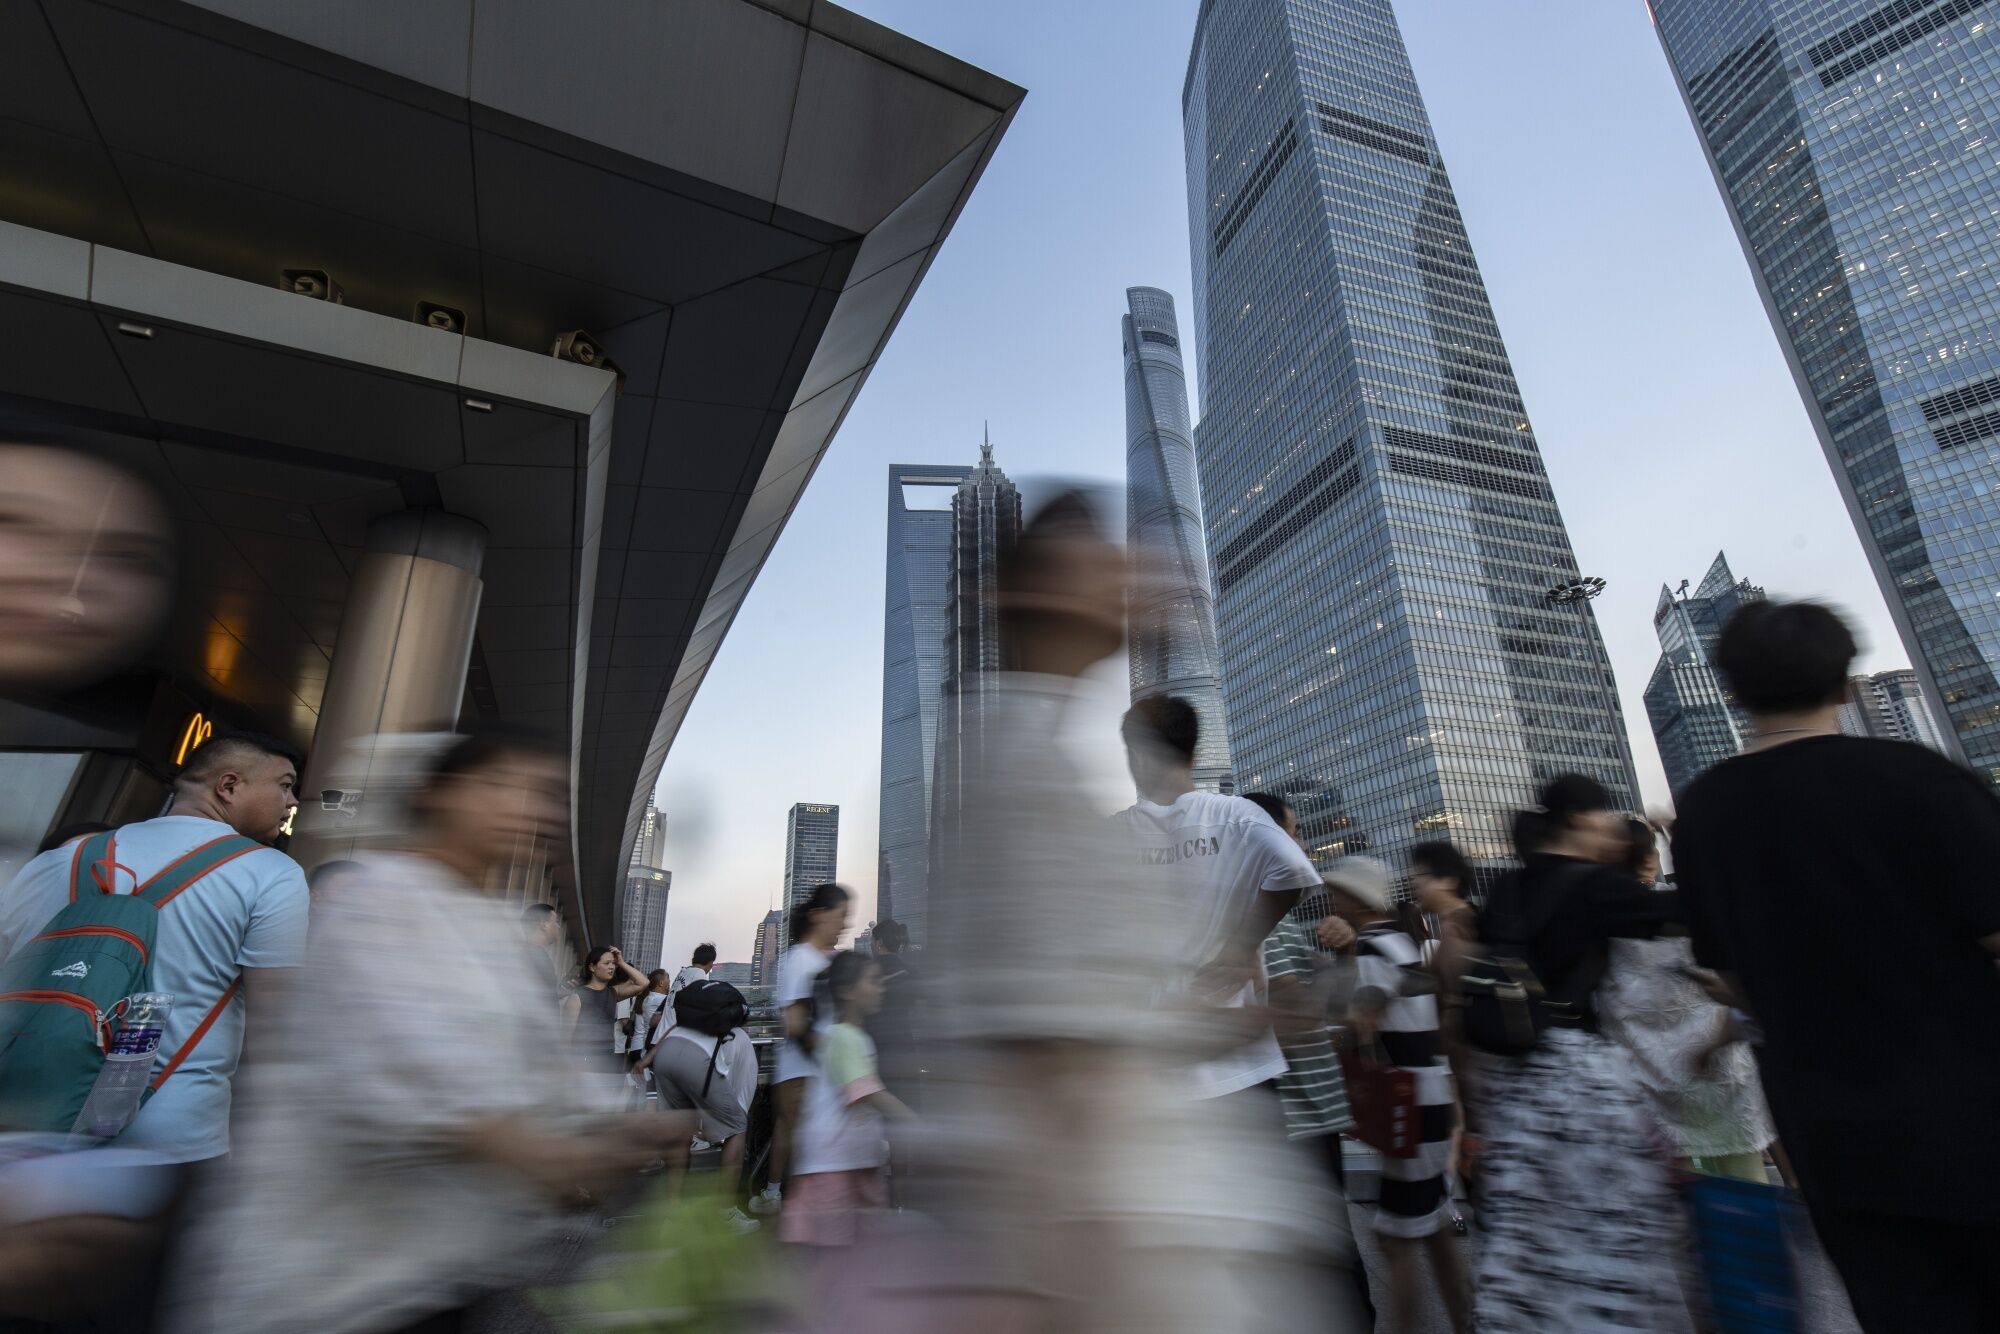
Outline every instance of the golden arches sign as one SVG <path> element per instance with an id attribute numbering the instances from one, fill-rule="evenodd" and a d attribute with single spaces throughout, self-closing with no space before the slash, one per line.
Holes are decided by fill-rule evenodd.
<path id="1" fill-rule="evenodd" d="M 189 755 L 213 735 L 214 723 L 198 711 L 190 716 L 184 727 L 174 761 L 176 765 L 183 764 Z"/>

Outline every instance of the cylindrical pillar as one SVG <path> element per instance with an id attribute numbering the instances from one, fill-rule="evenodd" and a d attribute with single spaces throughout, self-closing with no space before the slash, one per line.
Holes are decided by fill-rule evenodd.
<path id="1" fill-rule="evenodd" d="M 301 794 L 301 808 L 292 853 L 307 868 L 352 852 L 355 829 L 373 822 L 353 819 L 368 788 L 369 761 L 355 754 L 354 743 L 371 735 L 453 729 L 460 713 L 483 586 L 479 576 L 487 531 L 475 521 L 438 510 L 414 509 L 383 516 L 372 523 L 349 590 Z M 327 796 L 329 786 L 337 786 L 344 796 Z"/>

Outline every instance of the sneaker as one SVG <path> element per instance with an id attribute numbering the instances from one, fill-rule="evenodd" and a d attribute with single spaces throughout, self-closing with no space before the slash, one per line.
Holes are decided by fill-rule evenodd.
<path id="1" fill-rule="evenodd" d="M 767 1185 L 764 1190 L 749 1200 L 749 1213 L 767 1216 L 778 1212 L 782 1205 L 782 1188 L 778 1184 Z"/>
<path id="2" fill-rule="evenodd" d="M 702 1153 L 714 1149 L 718 1146 L 698 1136 L 692 1140 L 691 1152 Z"/>
<path id="3" fill-rule="evenodd" d="M 734 1235 L 746 1235 L 760 1229 L 762 1225 L 760 1221 L 749 1217 L 738 1208 L 732 1207 L 723 1215 L 723 1225 Z"/>

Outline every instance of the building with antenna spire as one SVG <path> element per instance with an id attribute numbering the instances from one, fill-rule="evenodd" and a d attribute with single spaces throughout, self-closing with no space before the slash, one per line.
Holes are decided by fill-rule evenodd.
<path id="1" fill-rule="evenodd" d="M 1131 700 L 1163 695 L 1179 696 L 1195 708 L 1201 726 L 1193 782 L 1204 791 L 1233 792 L 1228 734 L 1201 496 L 1175 308 L 1170 294 L 1154 287 L 1127 289 L 1127 311 L 1122 320 L 1126 395 L 1128 548 L 1137 572 L 1129 605 Z"/>

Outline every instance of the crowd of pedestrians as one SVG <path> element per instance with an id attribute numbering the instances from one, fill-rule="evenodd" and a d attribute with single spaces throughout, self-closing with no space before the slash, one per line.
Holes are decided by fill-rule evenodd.
<path id="1" fill-rule="evenodd" d="M 1170 694 L 1138 700 L 1121 727 L 1135 800 L 1106 819 L 1065 759 L 1067 706 L 1123 635 L 1125 570 L 1088 497 L 1070 493 L 1035 515 L 1003 565 L 995 604 L 1010 660 L 965 707 L 955 823 L 938 843 L 924 948 L 896 921 L 874 923 L 872 952 L 843 951 L 855 904 L 841 885 L 818 885 L 793 908 L 773 997 L 781 1039 L 763 1056 L 745 995 L 714 976 L 715 946 L 647 974 L 606 943 L 564 972 L 560 914 L 497 895 L 512 850 L 562 831 L 568 779 L 561 750 L 506 730 L 401 741 L 370 780 L 383 836 L 308 877 L 273 844 L 295 805 L 299 757 L 268 737 L 225 733 L 193 753 L 159 819 L 64 834 L 23 867 L 0 903 L 0 1319 L 28 1329 L 472 1331 L 494 1295 L 569 1276 L 549 1263 L 584 1218 L 628 1212 L 649 1183 L 723 1235 L 790 1254 L 799 1280 L 777 1330 L 1414 1330 L 1433 1310 L 1460 1333 L 1721 1329 L 1690 1196 L 1709 1181 L 1799 1198 L 1868 1332 L 1998 1328 L 2000 1020 L 2000 805 L 1975 777 L 1921 748 L 1840 736 L 1834 712 L 1855 645 L 1836 615 L 1811 603 L 1752 603 L 1724 631 L 1716 657 L 1755 739 L 1685 792 L 1669 840 L 1582 772 L 1549 776 L 1511 830 L 1516 857 L 1471 859 L 1447 841 L 1418 844 L 1395 866 L 1362 854 L 1317 860 L 1287 796 L 1197 789 L 1198 714 Z M 172 993 L 147 1087 L 100 1146 L 79 1150 L 66 1134 L 99 1086 L 65 1063 L 64 1021 L 90 972 L 140 952 L 153 990 Z"/>

